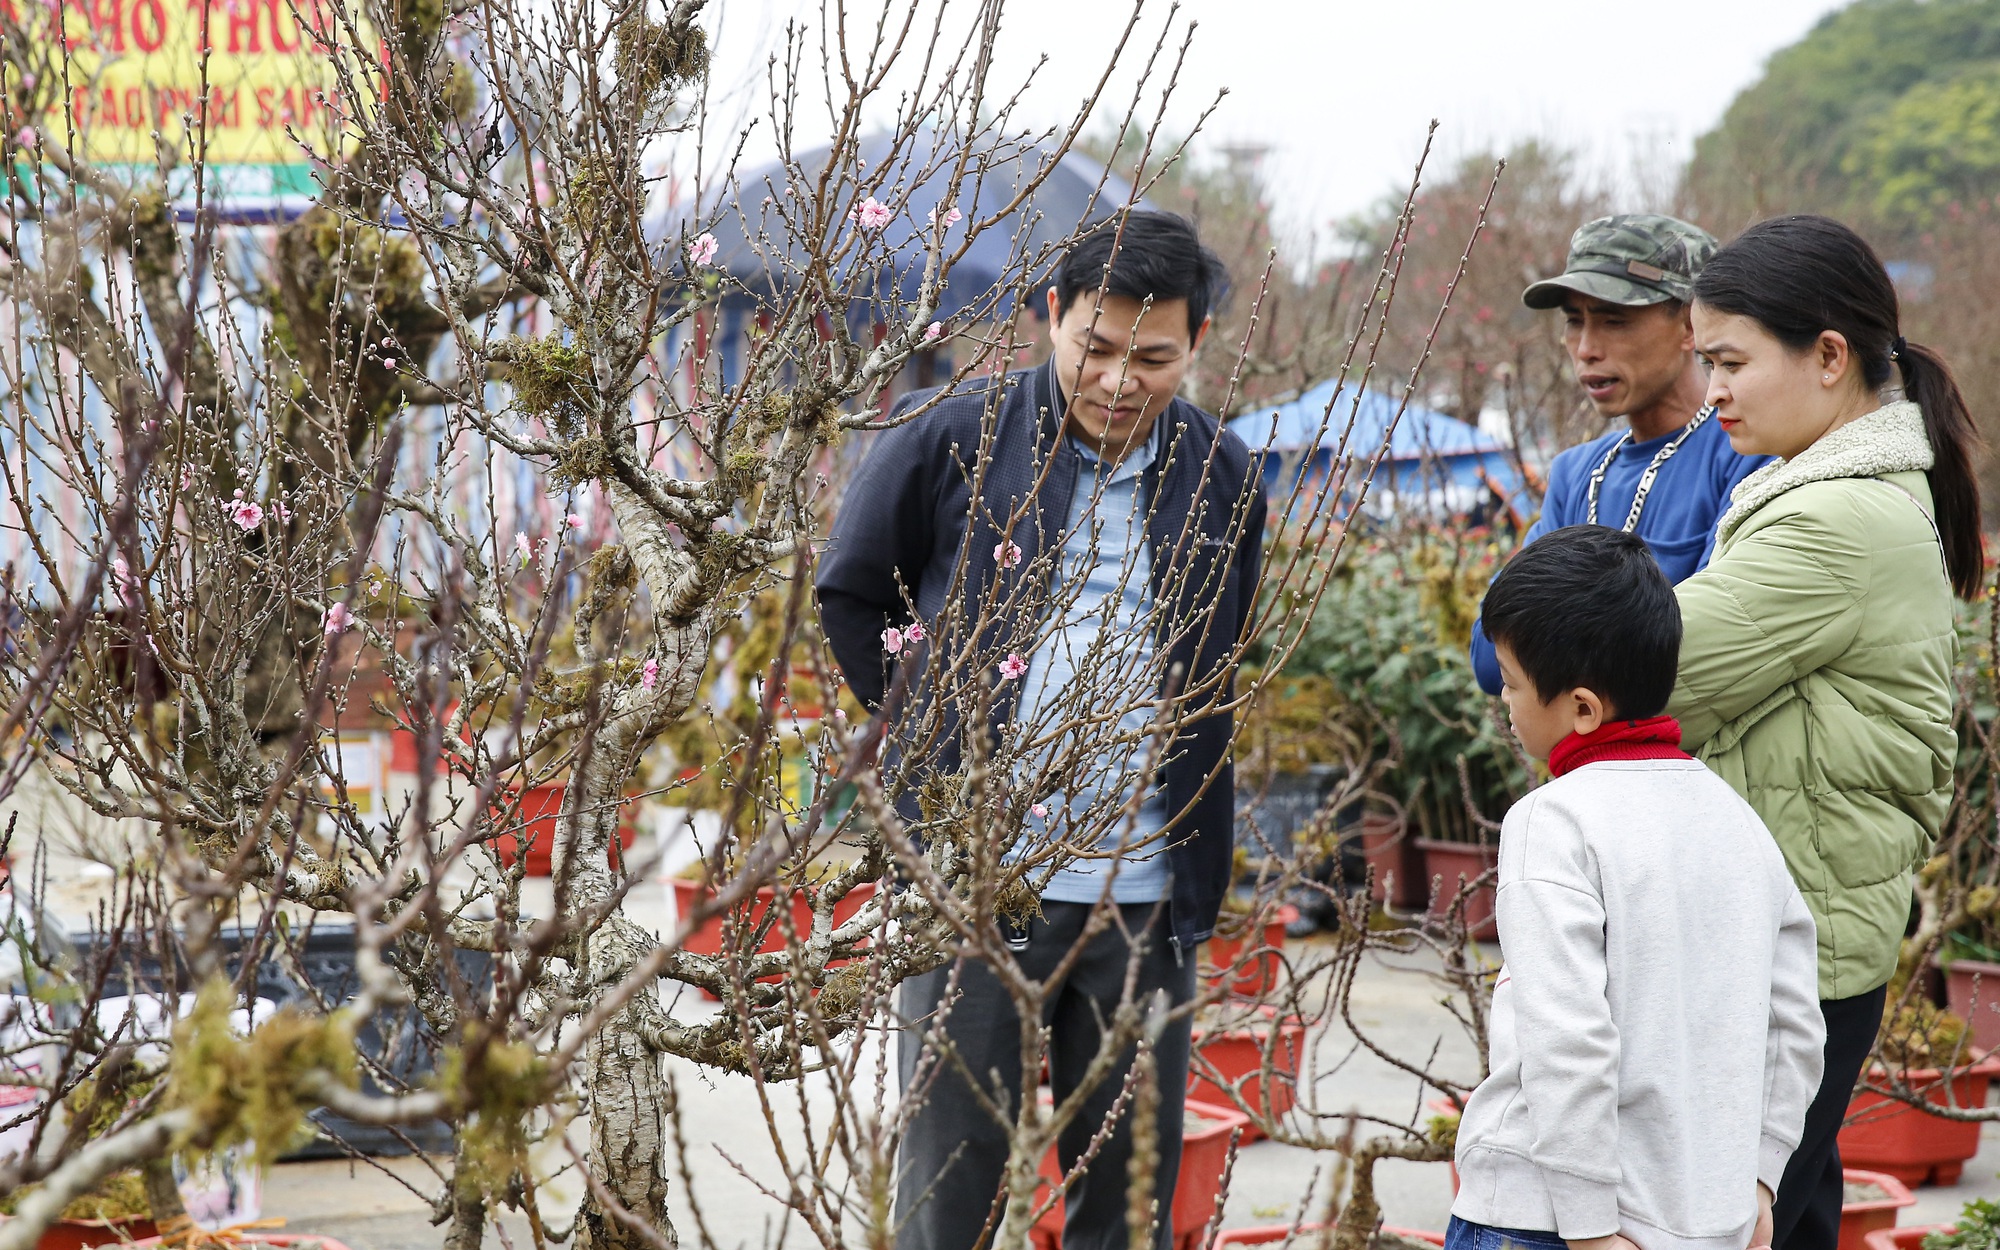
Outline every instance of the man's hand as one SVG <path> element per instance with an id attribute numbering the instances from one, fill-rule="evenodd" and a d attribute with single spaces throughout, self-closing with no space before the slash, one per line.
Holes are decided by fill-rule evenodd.
<path id="1" fill-rule="evenodd" d="M 1613 1234 L 1607 1236 L 1585 1239 L 1566 1239 L 1569 1250 L 1640 1250 L 1636 1244 L 1621 1234 Z"/>
<path id="2" fill-rule="evenodd" d="M 1773 1204 L 1773 1193 L 1760 1181 L 1757 1185 L 1757 1217 L 1749 1245 L 1751 1250 L 1768 1250 L 1774 1237 Z"/>

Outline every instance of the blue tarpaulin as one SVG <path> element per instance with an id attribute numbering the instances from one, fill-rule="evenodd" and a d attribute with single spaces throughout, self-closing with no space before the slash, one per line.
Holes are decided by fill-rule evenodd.
<path id="1" fill-rule="evenodd" d="M 1465 422 L 1412 403 L 1397 416 L 1400 399 L 1374 390 L 1358 390 L 1354 383 L 1331 380 L 1315 385 L 1290 401 L 1248 409 L 1227 424 L 1253 450 L 1268 450 L 1264 474 L 1274 510 L 1284 509 L 1293 521 L 1303 520 L 1317 511 L 1319 499 L 1337 477 L 1340 464 L 1351 461 L 1335 513 L 1343 519 L 1352 507 L 1371 460 L 1382 454 L 1365 509 L 1377 515 L 1419 513 L 1435 517 L 1461 516 L 1490 522 L 1506 511 L 1520 517 L 1527 509 L 1525 483 L 1514 454 L 1505 444 Z"/>

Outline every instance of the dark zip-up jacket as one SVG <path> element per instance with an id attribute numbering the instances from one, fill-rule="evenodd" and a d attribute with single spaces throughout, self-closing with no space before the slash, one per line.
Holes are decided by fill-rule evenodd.
<path id="1" fill-rule="evenodd" d="M 1059 550 L 1082 459 L 1063 435 L 1059 400 L 1048 365 L 947 397 L 929 412 L 879 435 L 845 493 L 816 580 L 824 631 L 849 687 L 870 710 L 879 712 L 895 671 L 882 646 L 883 630 L 921 620 L 929 637 L 904 660 L 916 685 L 893 714 L 899 725 L 917 723 L 929 702 L 921 681 L 933 649 L 968 660 L 964 672 L 990 672 L 1000 656 L 1028 650 L 1039 623 L 1031 609 L 1009 607 L 1038 600 L 1025 579 L 1045 551 Z M 1143 476 L 1152 595 L 1167 686 L 1203 693 L 1182 702 L 1159 770 L 1167 801 L 1171 932 L 1183 950 L 1208 936 L 1230 883 L 1234 810 L 1231 714 L 1208 710 L 1233 698 L 1231 662 L 1254 614 L 1267 506 L 1256 459 L 1216 418 L 1177 397 L 1161 415 L 1154 435 L 1159 453 Z M 924 774 L 958 770 L 964 737 L 954 718 L 945 714 L 920 746 L 900 743 L 892 726 L 891 746 L 922 757 L 904 761 L 902 807 L 909 811 Z M 999 689 L 989 729 L 997 734 L 1012 717 L 1012 682 Z M 994 556 L 1005 530 L 1023 558 L 1005 569 Z M 899 401 L 898 415 L 936 392 L 918 392 Z M 956 582 L 958 612 L 947 612 Z M 978 638 L 969 634 L 988 607 Z"/>

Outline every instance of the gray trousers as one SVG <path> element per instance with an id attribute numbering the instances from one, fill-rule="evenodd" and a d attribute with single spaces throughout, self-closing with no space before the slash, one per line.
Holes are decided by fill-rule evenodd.
<path id="1" fill-rule="evenodd" d="M 1010 1133 L 979 1104 L 958 1066 L 947 1060 L 933 1065 L 924 1103 L 909 1124 L 901 1145 L 896 1204 L 897 1250 L 971 1250 L 991 1243 Z M 1099 1020 L 1108 1019 L 1122 996 L 1131 948 L 1116 926 L 1096 935 L 1043 1005 L 1042 1023 L 1049 1031 L 1049 1080 L 1057 1100 L 1071 1095 L 1099 1044 Z M 1013 1002 L 984 964 L 966 961 L 944 1031 L 969 1071 L 1010 1118 L 1017 1109 L 1022 1086 L 1019 1020 Z M 1127 1250 L 1127 1169 L 1132 1153 L 1128 1106 L 1111 1135 L 1067 1195 L 1062 1250 Z M 1170 1250 L 1173 1232 L 1169 1215 L 1180 1159 L 1191 1023 L 1184 1015 L 1168 1025 L 1157 1044 L 1159 1159 L 1155 1183 L 1159 1215 L 1159 1250 Z M 1193 998 L 1195 952 L 1177 950 L 1168 939 L 1164 904 L 1121 905 L 1127 929 L 1148 932 L 1135 980 L 1139 1002 L 1163 989 L 1176 1006 Z M 1091 905 L 1044 901 L 1042 918 L 1030 922 L 1028 948 L 1017 955 L 1026 976 L 1045 982 L 1077 940 L 1092 909 Z M 900 991 L 899 1069 L 906 1096 L 952 969 L 948 967 L 905 981 Z M 1083 1111 L 1059 1134 L 1058 1155 L 1067 1174 L 1110 1115 L 1134 1056 L 1129 1048 L 1112 1074 L 1090 1092 Z"/>

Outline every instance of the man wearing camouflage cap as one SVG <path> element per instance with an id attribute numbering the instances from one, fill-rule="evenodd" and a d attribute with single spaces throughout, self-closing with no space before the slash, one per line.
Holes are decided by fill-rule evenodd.
<path id="1" fill-rule="evenodd" d="M 1718 245 L 1712 235 L 1689 223 L 1658 214 L 1624 214 L 1591 220 L 1574 232 L 1564 272 L 1528 286 L 1522 300 L 1533 309 L 1562 309 L 1565 341 L 1577 379 L 1599 415 L 1623 426 L 1557 455 L 1550 466 L 1543 509 L 1522 543 L 1568 525 L 1594 523 L 1620 528 L 1644 538 L 1666 576 L 1676 584 L 1707 564 L 1716 524 L 1736 483 L 1765 461 L 1736 454 L 1704 403 L 1707 382 L 1695 355 L 1688 309 L 1695 277 Z M 1475 626 L 1472 643 L 1473 668 L 1483 690 L 1498 695 L 1501 683 L 1497 657 L 1482 630 Z"/>

